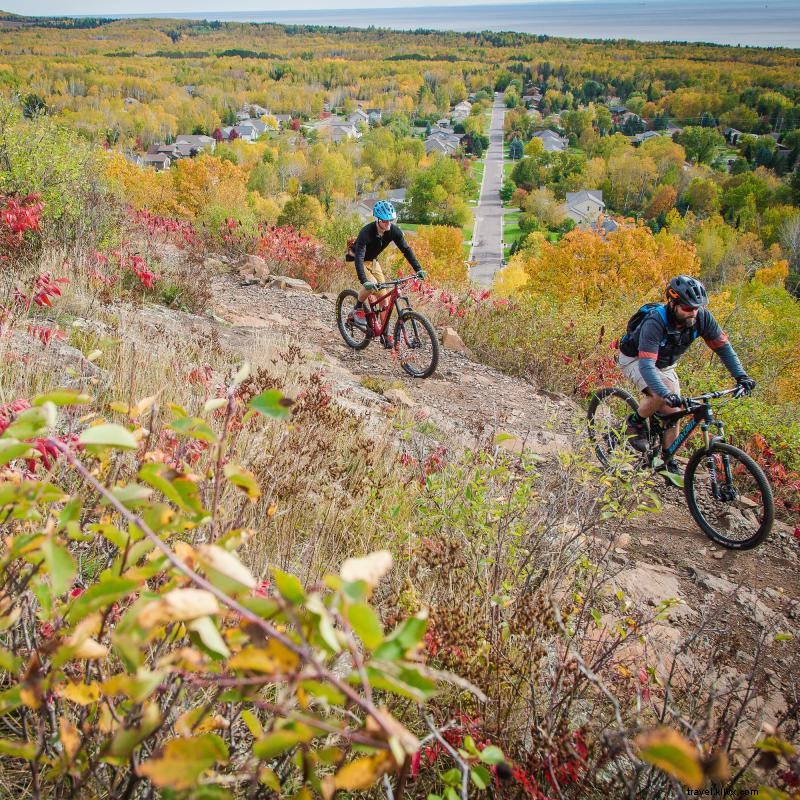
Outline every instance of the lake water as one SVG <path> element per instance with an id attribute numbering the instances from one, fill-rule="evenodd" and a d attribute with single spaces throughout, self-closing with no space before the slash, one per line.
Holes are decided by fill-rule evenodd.
<path id="1" fill-rule="evenodd" d="M 404 30 L 425 29 L 464 31 L 511 31 L 577 38 L 709 42 L 733 45 L 775 46 L 800 48 L 800 2 L 796 0 L 644 0 L 569 0 L 565 2 L 542 1 L 530 3 L 452 6 L 321 10 L 166 13 L 157 16 L 244 22 L 264 22 L 365 27 L 372 26 Z"/>

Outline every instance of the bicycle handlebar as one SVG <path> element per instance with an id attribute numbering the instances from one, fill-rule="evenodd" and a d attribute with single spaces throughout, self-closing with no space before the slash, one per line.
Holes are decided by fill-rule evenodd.
<path id="1" fill-rule="evenodd" d="M 745 395 L 747 390 L 742 385 L 737 385 L 736 387 L 720 391 L 708 393 L 694 397 L 681 398 L 681 404 L 686 408 L 690 408 L 694 406 L 699 405 L 709 400 L 716 399 L 729 395 L 733 395 L 733 399 L 737 399 Z"/>
<path id="2" fill-rule="evenodd" d="M 411 275 L 397 279 L 392 280 L 377 284 L 377 289 L 380 290 L 393 287 L 405 283 L 409 281 L 417 278 L 416 273 Z"/>

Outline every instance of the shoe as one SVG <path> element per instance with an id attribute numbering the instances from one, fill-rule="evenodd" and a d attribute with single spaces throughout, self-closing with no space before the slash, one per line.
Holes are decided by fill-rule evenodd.
<path id="1" fill-rule="evenodd" d="M 380 338 L 381 343 L 385 349 L 394 349 L 394 337 L 389 334 L 382 334 Z"/>
<path id="2" fill-rule="evenodd" d="M 625 432 L 625 437 L 629 445 L 635 450 L 642 452 L 647 452 L 649 443 L 646 426 L 644 423 L 633 422 L 632 415 L 627 418 L 627 422 Z"/>
<path id="3" fill-rule="evenodd" d="M 674 475 L 683 476 L 683 471 L 681 467 L 674 459 L 670 459 L 664 463 L 663 471 L 667 472 Z"/>
<path id="4" fill-rule="evenodd" d="M 351 313 L 352 321 L 354 325 L 362 330 L 366 330 L 367 326 L 366 319 L 366 315 L 363 309 L 356 309 Z"/>

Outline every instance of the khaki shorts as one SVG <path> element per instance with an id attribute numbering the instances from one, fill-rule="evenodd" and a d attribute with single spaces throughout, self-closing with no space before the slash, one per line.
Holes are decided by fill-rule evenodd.
<path id="1" fill-rule="evenodd" d="M 640 371 L 638 357 L 630 357 L 620 353 L 618 357 L 618 362 L 622 373 L 636 385 L 641 390 L 646 390 L 648 386 Z M 668 390 L 680 396 L 680 386 L 678 377 L 674 365 L 663 369 L 656 368 L 657 373 Z"/>
<path id="2" fill-rule="evenodd" d="M 378 261 L 375 260 L 371 262 L 365 262 L 364 266 L 364 270 L 367 281 L 365 282 L 372 282 L 376 284 L 380 284 L 385 282 L 385 277 L 381 267 Z"/>

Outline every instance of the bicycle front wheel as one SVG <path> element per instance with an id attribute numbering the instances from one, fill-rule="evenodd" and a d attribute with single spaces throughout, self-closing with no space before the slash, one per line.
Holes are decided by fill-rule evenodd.
<path id="1" fill-rule="evenodd" d="M 439 357 L 439 343 L 433 327 L 429 320 L 421 314 L 409 309 L 401 314 L 395 326 L 394 333 L 394 349 L 399 357 L 403 369 L 410 375 L 417 378 L 426 378 L 433 374 L 438 365 Z"/>
<path id="2" fill-rule="evenodd" d="M 743 550 L 754 548 L 764 540 L 771 530 L 774 520 L 774 502 L 769 482 L 761 469 L 751 457 L 737 448 L 725 442 L 713 442 L 709 450 L 700 450 L 689 460 L 684 477 L 684 490 L 690 513 L 704 533 L 714 542 L 728 549 Z"/>
<path id="3" fill-rule="evenodd" d="M 363 328 L 356 324 L 353 318 L 353 314 L 358 298 L 358 293 L 352 289 L 344 289 L 337 298 L 336 305 L 337 326 L 342 337 L 348 346 L 356 350 L 362 350 L 369 344 L 370 338 L 365 327 Z"/>
<path id="4" fill-rule="evenodd" d="M 632 411 L 637 411 L 639 405 L 630 393 L 618 387 L 607 387 L 594 393 L 587 414 L 588 432 L 598 459 L 606 467 L 611 467 L 614 453 L 618 448 L 626 447 L 625 431 L 628 417 Z"/>

